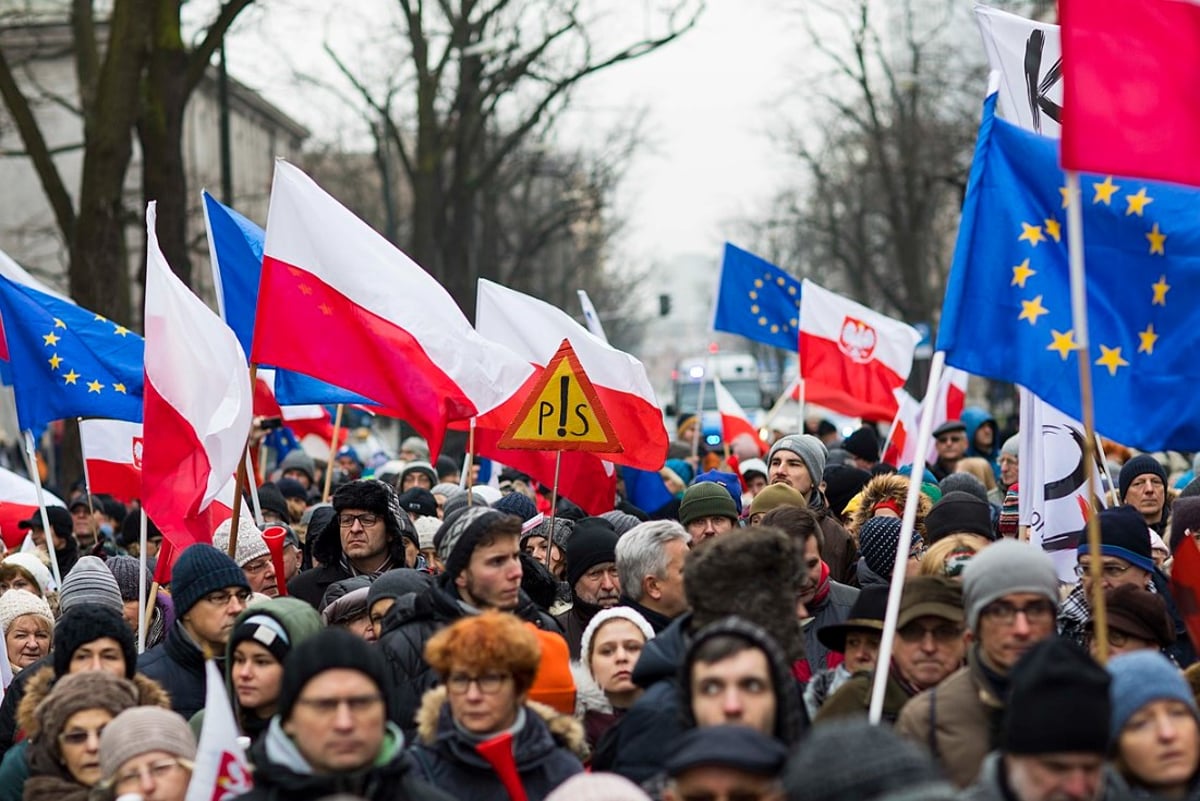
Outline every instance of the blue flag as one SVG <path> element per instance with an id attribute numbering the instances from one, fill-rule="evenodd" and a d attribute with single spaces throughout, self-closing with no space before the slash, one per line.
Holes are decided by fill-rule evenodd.
<path id="1" fill-rule="evenodd" d="M 205 190 L 203 194 L 216 285 L 221 313 L 247 354 L 251 351 L 265 236 L 263 229 L 233 209 L 217 201 Z M 275 399 L 282 405 L 356 403 L 373 405 L 372 401 L 349 391 L 292 371 L 276 370 L 274 388 Z"/>
<path id="2" fill-rule="evenodd" d="M 10 359 L 10 370 L 20 428 L 37 431 L 52 421 L 71 417 L 99 417 L 141 422 L 144 366 L 144 339 L 128 329 L 90 311 L 0 276 L 0 306 Z"/>
<path id="3" fill-rule="evenodd" d="M 794 352 L 798 347 L 801 282 L 774 265 L 755 255 L 726 242 L 713 324 L 714 329 L 741 335 L 750 339 Z"/>
<path id="4" fill-rule="evenodd" d="M 1188 451 L 1200 449 L 1200 415 L 1196 414 L 1194 388 L 1200 376 L 1200 336 L 1195 314 L 1200 293 L 1200 193 L 1192 189 L 1111 176 L 1080 175 L 1081 198 L 1070 198 L 1058 160 L 1058 143 L 995 118 L 995 94 L 985 104 L 936 346 L 945 351 L 948 363 L 972 373 L 1021 384 L 1052 405 L 1075 418 L 1081 417 L 1078 358 L 1086 358 L 1091 366 L 1097 431 L 1108 437 L 1145 450 L 1174 449 Z M 1071 316 L 1066 225 L 1067 203 L 1082 203 L 1090 348 L 1081 354 Z"/>
<path id="5" fill-rule="evenodd" d="M 667 488 L 658 472 L 654 471 L 648 471 L 622 466 L 621 473 L 625 486 L 626 495 L 630 503 L 647 513 L 654 513 L 672 501 L 674 497 Z"/>

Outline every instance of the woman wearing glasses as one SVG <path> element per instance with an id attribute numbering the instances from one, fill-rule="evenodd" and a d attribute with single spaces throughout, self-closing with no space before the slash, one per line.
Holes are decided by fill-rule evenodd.
<path id="1" fill-rule="evenodd" d="M 140 706 L 120 712 L 105 728 L 100 741 L 99 759 L 102 778 L 94 795 L 100 801 L 136 793 L 145 801 L 184 801 L 193 770 L 196 753 L 196 741 L 186 721 L 176 713 L 158 707 Z"/>
<path id="2" fill-rule="evenodd" d="M 444 684 L 426 693 L 417 718 L 419 740 L 412 753 L 422 777 L 455 797 L 483 801 L 507 801 L 515 796 L 508 789 L 520 785 L 528 801 L 540 801 L 567 778 L 582 771 L 583 730 L 575 719 L 526 700 L 540 661 L 540 647 L 533 631 L 513 615 L 491 611 L 461 619 L 430 638 L 424 656 Z"/>

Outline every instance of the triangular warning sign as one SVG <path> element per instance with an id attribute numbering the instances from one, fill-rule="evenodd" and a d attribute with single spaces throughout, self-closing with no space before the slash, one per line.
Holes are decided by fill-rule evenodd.
<path id="1" fill-rule="evenodd" d="M 568 339 L 564 339 L 515 417 L 498 442 L 500 448 L 544 450 L 575 450 L 617 454 L 623 451 L 607 415 L 599 403 L 596 390 L 584 371 Z"/>

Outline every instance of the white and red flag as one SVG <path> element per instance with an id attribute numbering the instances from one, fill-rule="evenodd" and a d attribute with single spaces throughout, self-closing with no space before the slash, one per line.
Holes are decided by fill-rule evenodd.
<path id="1" fill-rule="evenodd" d="M 147 271 L 144 320 L 146 333 L 142 502 L 147 514 L 180 551 L 193 542 L 210 542 L 214 528 L 231 514 L 224 504 L 233 499 L 228 488 L 240 462 L 251 425 L 253 398 L 244 354 L 232 330 L 174 275 L 160 250 L 155 233 L 155 205 L 152 201 L 147 208 Z"/>
<path id="2" fill-rule="evenodd" d="M 224 678 L 212 659 L 205 663 L 206 681 L 205 712 L 191 778 L 184 801 L 226 801 L 250 791 L 253 787 L 253 779 L 246 756 L 238 742 L 239 732 L 225 686 Z"/>
<path id="3" fill-rule="evenodd" d="M 735 438 L 742 435 L 749 435 L 758 446 L 761 453 L 766 454 L 769 448 L 762 439 L 746 413 L 734 397 L 723 385 L 717 376 L 713 375 L 711 380 L 714 394 L 721 420 L 723 441 L 731 444 Z"/>
<path id="4" fill-rule="evenodd" d="M 143 436 L 142 423 L 96 418 L 80 420 L 79 429 L 88 489 L 92 493 L 108 494 L 125 503 L 141 497 Z"/>
<path id="5" fill-rule="evenodd" d="M 4 468 L 0 468 L 0 532 L 9 550 L 19 548 L 29 532 L 20 529 L 18 524 L 33 517 L 39 509 L 35 484 L 30 480 Z M 64 502 L 52 493 L 43 490 L 43 498 L 47 506 L 65 507 Z"/>
<path id="6" fill-rule="evenodd" d="M 881 461 L 897 466 L 912 465 L 918 459 L 926 463 L 932 461 L 936 455 L 934 439 L 930 437 L 924 448 L 919 448 L 916 440 L 922 404 L 901 388 L 895 392 L 898 408 Z M 943 371 L 934 401 L 935 405 L 933 424 L 933 430 L 948 420 L 960 419 L 964 407 L 969 374 L 958 368 L 946 367 Z"/>
<path id="7" fill-rule="evenodd" d="M 849 415 L 877 421 L 891 420 L 898 409 L 893 391 L 903 386 L 911 370 L 916 347 L 922 336 L 911 326 L 883 315 L 847 298 L 825 289 L 806 279 L 801 292 L 799 358 L 804 381 L 806 401 Z"/>
<path id="8" fill-rule="evenodd" d="M 252 355 L 253 362 L 292 369 L 372 399 L 412 425 L 438 453 L 447 422 L 468 419 L 510 398 L 532 373 L 532 368 L 502 347 L 484 339 L 470 325 L 450 295 L 431 275 L 334 199 L 297 168 L 280 160 L 276 165 L 267 226 Z"/>

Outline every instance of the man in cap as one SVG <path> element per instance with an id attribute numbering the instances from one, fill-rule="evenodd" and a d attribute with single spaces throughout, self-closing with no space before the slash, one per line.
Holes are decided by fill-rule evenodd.
<path id="1" fill-rule="evenodd" d="M 1166 490 L 1167 479 L 1166 472 L 1158 460 L 1147 454 L 1141 454 L 1130 459 L 1123 465 L 1119 473 L 1118 486 L 1121 503 L 1134 509 L 1140 513 L 1148 527 L 1152 529 L 1161 537 L 1167 534 L 1166 525 L 1170 510 L 1169 497 Z"/>
<path id="2" fill-rule="evenodd" d="M 397 489 L 402 492 L 414 487 L 420 487 L 430 491 L 438 482 L 437 474 L 432 465 L 427 461 L 412 461 L 407 464 L 401 472 L 397 480 Z"/>
<path id="3" fill-rule="evenodd" d="M 19 522 L 18 528 L 23 531 L 29 531 L 35 546 L 44 551 L 49 547 L 53 547 L 59 570 L 59 575 L 64 577 L 68 574 L 80 557 L 78 544 L 73 534 L 74 524 L 71 514 L 68 510 L 58 506 L 47 506 L 45 510 L 52 530 L 52 545 L 47 543 L 41 514 L 38 510 L 28 519 Z"/>
<path id="4" fill-rule="evenodd" d="M 808 508 L 816 515 L 822 532 L 823 558 L 835 580 L 849 584 L 855 584 L 857 555 L 853 540 L 826 503 L 821 484 L 828 452 L 817 437 L 805 434 L 783 436 L 773 444 L 768 454 L 768 464 L 771 484 L 784 484 L 798 491 L 804 498 Z"/>
<path id="5" fill-rule="evenodd" d="M 293 648 L 285 662 L 279 690 L 278 711 L 263 737 L 250 749 L 249 756 L 255 769 L 253 790 L 239 797 L 239 801 L 264 801 L 284 797 L 301 801 L 346 794 L 372 801 L 448 799 L 447 795 L 417 778 L 404 751 L 404 735 L 387 719 L 392 681 L 385 663 L 376 650 L 344 629 L 325 629 Z"/>
<path id="6" fill-rule="evenodd" d="M 642 522 L 618 539 L 615 551 L 616 566 L 622 590 L 621 605 L 630 607 L 641 613 L 658 635 L 688 609 L 683 579 L 685 562 L 690 551 L 691 536 L 678 522 L 667 520 Z"/>
<path id="7" fill-rule="evenodd" d="M 1007 679 L 1017 660 L 1039 642 L 1054 637 L 1059 585 L 1054 565 L 1046 552 L 1024 541 L 1002 540 L 980 551 L 963 570 L 963 604 L 973 641 L 967 652 L 967 665 L 934 687 L 920 693 L 904 705 L 895 727 L 900 734 L 929 748 L 950 779 L 962 788 L 974 781 L 988 752 L 998 746 L 995 736 L 1005 709 Z"/>
<path id="8" fill-rule="evenodd" d="M 880 444 L 877 432 L 873 425 L 863 425 L 844 439 L 841 447 L 851 455 L 853 467 L 868 471 L 879 462 L 880 452 Z"/>
<path id="9" fill-rule="evenodd" d="M 89 551 L 96 542 L 97 521 L 96 517 L 104 511 L 99 499 L 87 494 L 79 494 L 70 504 L 69 509 L 73 523 L 73 528 L 72 532 L 83 551 Z"/>
<path id="10" fill-rule="evenodd" d="M 960 583 L 943 576 L 920 576 L 907 579 L 903 590 L 891 663 L 885 690 L 882 719 L 890 725 L 895 722 L 903 706 L 918 693 L 937 685 L 961 668 L 966 649 L 963 624 L 962 592 Z M 834 719 L 866 714 L 869 708 L 874 679 L 874 672 L 854 675 L 827 700 L 816 719 L 819 724 Z"/>
<path id="11" fill-rule="evenodd" d="M 684 492 L 679 509 L 679 520 L 691 536 L 693 544 L 699 544 L 708 539 L 729 532 L 737 525 L 738 515 L 737 507 L 727 488 L 721 484 L 710 481 L 702 481 L 691 486 Z"/>
<path id="12" fill-rule="evenodd" d="M 759 801 L 783 801 L 784 795 L 780 777 L 787 760 L 787 751 L 782 745 L 753 729 L 743 726 L 723 725 L 692 730 L 679 740 L 677 748 L 665 765 L 669 779 L 663 795 L 664 801 L 690 801 L 694 799 L 755 799 Z"/>
<path id="13" fill-rule="evenodd" d="M 842 662 L 834 667 L 818 671 L 805 688 L 804 697 L 805 707 L 810 719 L 814 719 L 825 702 L 854 675 L 874 670 L 878 656 L 886 611 L 889 588 L 884 585 L 874 585 L 862 588 L 851 609 L 846 620 L 822 626 L 817 632 L 818 640 L 832 652 L 842 655 Z"/>
<path id="14" fill-rule="evenodd" d="M 740 462 L 739 469 L 747 491 L 743 496 L 743 505 L 747 504 L 763 490 L 768 484 L 768 470 L 766 462 L 758 458 L 752 458 Z"/>
<path id="15" fill-rule="evenodd" d="M 1121 797 L 1106 779 L 1106 764 L 1111 710 L 1109 674 L 1073 643 L 1055 638 L 1040 643 L 1020 659 L 1012 671 L 1009 702 L 996 751 L 988 756 L 977 781 L 962 794 L 963 801 L 1107 801 Z"/>
<path id="16" fill-rule="evenodd" d="M 190 546 L 182 552 L 173 568 L 171 584 L 176 620 L 165 641 L 142 654 L 138 660 L 138 672 L 158 682 L 169 693 L 173 709 L 188 719 L 205 706 L 205 651 L 221 664 L 237 616 L 244 610 L 251 595 L 250 586 L 241 568 L 225 553 L 208 544 L 199 543 Z"/>
<path id="17" fill-rule="evenodd" d="M 242 517 L 239 522 L 234 561 L 241 568 L 252 591 L 270 597 L 278 597 L 278 579 L 269 549 L 258 527 L 246 517 Z M 213 546 L 225 553 L 228 553 L 232 519 L 219 524 L 213 536 Z"/>
<path id="18" fill-rule="evenodd" d="M 577 522 L 566 547 L 566 577 L 572 593 L 572 607 L 554 618 L 564 632 L 572 660 L 579 660 L 583 633 L 591 619 L 601 610 L 619 605 L 621 593 L 620 580 L 616 566 L 616 549 L 618 537 L 610 522 L 598 517 L 589 517 Z"/>
<path id="19" fill-rule="evenodd" d="M 957 464 L 965 455 L 968 446 L 967 431 L 967 426 L 959 419 L 945 421 L 932 432 L 935 443 L 936 457 L 934 462 L 926 465 L 937 481 L 939 481 L 955 471 Z"/>

